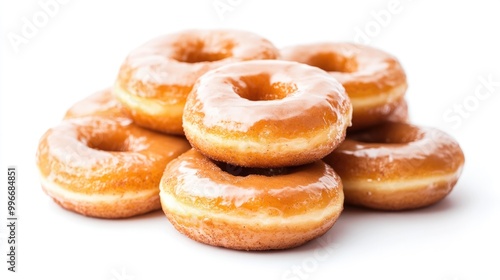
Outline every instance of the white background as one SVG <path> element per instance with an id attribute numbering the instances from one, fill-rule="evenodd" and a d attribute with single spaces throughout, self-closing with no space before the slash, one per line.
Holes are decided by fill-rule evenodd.
<path id="1" fill-rule="evenodd" d="M 443 280 L 500 279 L 498 264 L 500 257 L 500 181 L 498 177 L 500 101 L 500 45 L 499 40 L 500 10 L 494 1 L 396 1 L 396 10 L 387 8 L 391 1 L 229 1 L 234 7 L 219 16 L 211 1 L 93 1 L 69 0 L 43 22 L 43 10 L 38 1 L 11 1 L 1 3 L 0 112 L 1 144 L 0 157 L 1 203 L 0 252 L 0 274 L 9 279 L 189 279 L 193 278 L 246 279 L 438 279 Z M 63 210 L 52 202 L 41 190 L 34 160 L 39 137 L 50 127 L 58 123 L 66 110 L 72 103 L 113 83 L 119 66 L 129 51 L 153 37 L 188 28 L 217 28 L 221 27 L 253 31 L 273 41 L 278 47 L 320 41 L 355 41 L 358 30 L 366 32 L 365 42 L 397 56 L 407 72 L 409 87 L 407 94 L 412 122 L 417 124 L 437 127 L 453 135 L 460 143 L 466 155 L 466 165 L 462 176 L 454 191 L 442 203 L 418 211 L 391 213 L 347 208 L 335 226 L 322 238 L 295 249 L 275 252 L 239 252 L 202 245 L 177 233 L 161 212 L 126 220 L 104 220 L 88 218 Z M 18 273 L 7 273 L 6 254 L 6 169 L 10 164 L 18 167 Z M 22 35 L 23 17 L 32 22 L 37 14 L 39 28 L 19 45 L 11 44 L 9 37 Z M 465 102 L 466 116 L 459 117 L 453 110 Z M 492 80 L 495 84 L 487 92 L 480 79 Z M 449 109 L 456 120 L 447 122 L 443 116 Z M 377 23 L 377 15 L 390 14 Z M 473 96 L 477 89 L 482 101 Z"/>

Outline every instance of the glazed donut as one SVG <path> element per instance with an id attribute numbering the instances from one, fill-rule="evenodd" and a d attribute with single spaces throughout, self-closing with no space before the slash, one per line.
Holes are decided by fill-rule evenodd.
<path id="1" fill-rule="evenodd" d="M 293 166 L 308 163 L 322 158 L 331 152 L 345 137 L 346 129 L 351 123 L 352 106 L 342 86 L 327 73 L 317 68 L 294 62 L 271 60 L 260 60 L 235 63 L 209 72 L 201 77 L 188 97 L 184 111 L 183 122 L 185 134 L 191 145 L 212 159 L 240 166 L 251 167 L 268 167 Z"/>
<path id="2" fill-rule="evenodd" d="M 102 117 L 82 117 L 63 121 L 60 125 L 48 130 L 40 140 L 36 157 L 39 171 L 41 175 L 42 188 L 53 200 L 64 208 L 84 215 L 105 218 L 123 218 L 141 214 L 154 210 L 160 209 L 158 186 L 164 169 L 167 163 L 190 148 L 187 141 L 178 137 L 162 135 L 144 129 L 132 124 L 130 120 L 119 118 L 115 119 Z"/>
<path id="3" fill-rule="evenodd" d="M 78 117 L 89 116 L 102 116 L 111 117 L 128 118 L 128 115 L 124 113 L 121 105 L 114 96 L 111 89 L 109 88 L 97 92 L 79 101 L 72 106 L 67 111 L 64 117 L 66 119 Z"/>
<path id="4" fill-rule="evenodd" d="M 386 122 L 396 122 L 405 123 L 409 122 L 409 113 L 407 101 L 403 98 L 404 99 L 399 100 L 394 110 L 387 117 Z"/>
<path id="5" fill-rule="evenodd" d="M 135 123 L 144 127 L 167 133 L 182 134 L 182 114 L 186 98 L 198 77 L 210 70 L 233 62 L 257 59 L 277 59 L 279 51 L 268 40 L 249 32 L 230 30 L 188 30 L 160 37 L 148 42 L 131 53 L 120 68 L 114 89 L 115 94 Z"/>
<path id="6" fill-rule="evenodd" d="M 403 123 L 386 123 L 351 135 L 331 154 L 324 159 L 339 174 L 343 181 L 346 203 L 382 210 L 403 210 L 424 207 L 440 201 L 451 191 L 461 174 L 464 162 L 464 155 L 458 143 L 447 134 L 439 130 L 431 128 L 425 128 Z"/>
<path id="7" fill-rule="evenodd" d="M 160 183 L 160 194 L 162 207 L 169 220 L 178 231 L 195 240 L 206 244 L 240 250 L 259 250 L 282 249 L 298 246 L 323 234 L 331 228 L 343 209 L 343 196 L 341 179 L 329 166 L 320 160 L 310 164 L 297 167 L 270 169 L 249 169 L 212 161 L 193 148 L 168 164 Z"/>
<path id="8" fill-rule="evenodd" d="M 349 130 L 364 128 L 386 121 L 388 117 L 398 106 L 405 94 L 407 87 L 406 76 L 402 67 L 396 58 L 380 50 L 363 45 L 346 43 L 317 43 L 285 48 L 281 52 L 282 59 L 300 62 L 318 67 L 328 72 L 343 85 L 352 102 L 353 110 L 352 126 Z"/>

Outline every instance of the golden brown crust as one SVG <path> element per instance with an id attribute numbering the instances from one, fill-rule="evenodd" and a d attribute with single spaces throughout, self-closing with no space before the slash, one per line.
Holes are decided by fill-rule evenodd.
<path id="1" fill-rule="evenodd" d="M 329 218 L 326 222 L 311 226 L 305 227 L 290 227 L 285 230 L 278 226 L 256 227 L 251 227 L 210 219 L 194 219 L 188 216 L 174 215 L 167 210 L 164 211 L 168 219 L 177 230 L 188 237 L 199 242 L 210 245 L 238 250 L 250 250 L 254 251 L 284 249 L 293 248 L 304 244 L 313 239 L 320 237 L 332 227 L 340 214 L 340 212 Z M 196 228 L 203 230 L 192 230 Z"/>
<path id="2" fill-rule="evenodd" d="M 410 187 L 406 187 L 398 189 L 368 188 L 370 187 L 359 189 L 346 187 L 345 195 L 347 204 L 365 207 L 373 209 L 396 211 L 414 209 L 425 207 L 436 203 L 440 201 L 450 193 L 457 181 L 457 179 L 445 179 L 447 180 L 433 182 L 430 188 L 428 183 L 420 184 L 416 184 Z M 345 182 L 344 186 L 353 185 L 353 184 L 349 182 Z M 376 191 L 370 191 L 369 189 L 376 189 Z"/>
<path id="3" fill-rule="evenodd" d="M 230 30 L 188 30 L 163 36 L 150 41 L 130 53 L 120 68 L 114 91 L 118 98 L 124 105 L 125 109 L 137 124 L 158 131 L 176 134 L 183 134 L 182 127 L 182 111 L 187 96 L 197 79 L 208 71 L 234 62 L 258 59 L 278 59 L 279 52 L 268 40 L 249 32 Z"/>
<path id="4" fill-rule="evenodd" d="M 387 123 L 350 135 L 337 149 L 323 160 L 329 164 L 336 170 L 343 180 L 346 203 L 378 209 L 393 210 L 402 210 L 423 207 L 434 203 L 444 198 L 453 188 L 461 173 L 464 162 L 464 155 L 457 142 L 447 134 L 436 129 L 418 127 L 413 125 L 402 123 Z"/>
<path id="5" fill-rule="evenodd" d="M 94 201 L 82 200 L 78 200 L 65 197 L 64 192 L 58 192 L 57 189 L 50 189 L 42 184 L 42 188 L 46 194 L 50 196 L 57 204 L 66 209 L 86 216 L 109 219 L 126 218 L 143 214 L 160 209 L 161 209 L 161 206 L 158 194 L 154 193 L 146 196 L 142 195 L 132 198 L 121 198 L 114 201 L 100 201 L 97 199 Z"/>
<path id="6" fill-rule="evenodd" d="M 348 133 L 353 133 L 361 130 L 365 128 L 369 129 L 371 127 L 376 126 L 385 122 L 408 122 L 408 109 L 407 104 L 404 98 L 400 98 L 400 99 L 389 102 L 382 106 L 377 106 L 357 111 L 356 116 L 358 122 L 357 126 L 353 125 L 347 129 Z M 353 108 L 353 119 L 355 113 Z"/>
<path id="7" fill-rule="evenodd" d="M 357 130 L 381 123 L 387 120 L 393 111 L 397 108 L 400 101 L 404 96 L 407 86 L 405 73 L 401 65 L 396 58 L 380 50 L 363 45 L 347 43 L 316 43 L 285 48 L 281 50 L 281 59 L 295 61 L 318 67 L 328 72 L 343 85 L 353 104 L 353 117 L 351 130 Z"/>
<path id="8" fill-rule="evenodd" d="M 97 92 L 77 102 L 68 109 L 64 117 L 64 119 L 89 116 L 99 116 L 110 117 L 127 118 L 128 116 L 124 111 L 122 106 L 114 96 L 112 92 L 111 88 L 108 88 Z"/>
<path id="9" fill-rule="evenodd" d="M 208 157 L 236 165 L 251 167 L 274 167 L 305 164 L 320 159 L 332 151 L 345 137 L 346 128 L 350 125 L 352 110 L 350 102 L 341 85 L 324 71 L 300 63 L 271 60 L 236 63 L 214 70 L 200 78 L 189 96 L 184 110 L 183 123 L 185 134 L 190 143 Z"/>
<path id="10" fill-rule="evenodd" d="M 278 175 L 270 176 L 244 173 L 249 169 L 237 168 L 230 173 L 225 171 L 213 161 L 192 149 L 171 162 L 166 168 L 160 184 L 160 196 L 163 210 L 176 229 L 193 239 L 211 245 L 241 250 L 263 250 L 288 248 L 297 246 L 323 234 L 333 225 L 343 208 L 343 200 L 342 183 L 331 167 L 320 161 L 302 167 L 291 167 L 286 170 L 265 170 L 274 173 L 279 171 Z"/>
<path id="11" fill-rule="evenodd" d="M 40 140 L 37 152 L 37 163 L 42 179 L 42 183 L 44 190 L 62 205 L 86 215 L 95 215 L 101 217 L 122 217 L 141 214 L 150 209 L 148 205 L 152 200 L 151 191 L 157 196 L 157 188 L 164 169 L 168 162 L 190 148 L 188 142 L 184 139 L 176 137 L 163 135 L 149 131 L 132 124 L 130 120 L 125 118 L 111 118 L 99 116 L 91 116 L 64 120 L 61 124 L 48 130 Z M 151 205 L 158 209 L 158 203 Z M 115 205 L 114 209 L 109 205 Z"/>
<path id="12" fill-rule="evenodd" d="M 407 101 L 403 98 L 398 102 L 398 103 L 396 107 L 384 122 L 390 122 L 407 123 L 410 121 L 409 116 L 409 110 Z"/>

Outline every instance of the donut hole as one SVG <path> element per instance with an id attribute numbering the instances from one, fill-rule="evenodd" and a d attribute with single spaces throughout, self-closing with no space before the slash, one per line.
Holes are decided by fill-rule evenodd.
<path id="1" fill-rule="evenodd" d="M 378 144 L 405 144 L 416 141 L 422 139 L 424 135 L 423 135 L 422 131 L 415 127 L 404 124 L 392 123 L 378 126 L 350 135 L 349 138 L 358 141 L 367 143 Z"/>
<path id="2" fill-rule="evenodd" d="M 191 63 L 212 62 L 222 60 L 232 56 L 232 52 L 230 51 L 233 45 L 229 44 L 218 46 L 210 46 L 210 44 L 202 40 L 191 42 L 186 46 L 179 48 L 177 55 L 173 57 L 180 62 Z"/>
<path id="3" fill-rule="evenodd" d="M 212 62 L 224 59 L 228 57 L 229 57 L 229 55 L 222 53 L 212 53 L 204 52 L 192 51 L 187 53 L 182 61 L 183 62 L 190 63 L 211 62 Z"/>
<path id="4" fill-rule="evenodd" d="M 271 76 L 267 74 L 259 74 L 261 75 L 246 76 L 240 77 L 239 81 L 233 81 L 234 91 L 241 97 L 247 99 L 251 101 L 262 101 L 277 100 L 282 99 L 292 94 L 297 90 L 297 86 L 293 83 L 279 82 L 280 81 L 274 82 L 271 81 Z"/>
<path id="5" fill-rule="evenodd" d="M 124 137 L 110 137 L 109 134 L 106 138 L 98 135 L 87 140 L 87 146 L 92 149 L 109 152 L 126 152 L 130 150 L 127 139 L 124 139 Z"/>
<path id="6" fill-rule="evenodd" d="M 330 72 L 336 72 L 351 73 L 357 71 L 357 64 L 355 60 L 330 52 L 326 52 L 320 53 L 314 55 L 309 58 L 308 64 L 319 68 L 325 71 Z"/>
<path id="7" fill-rule="evenodd" d="M 245 177 L 251 175 L 257 175 L 270 177 L 274 176 L 287 174 L 291 173 L 291 167 L 268 168 L 253 168 L 237 166 L 223 162 L 216 161 L 215 163 L 221 170 L 230 174 L 233 176 Z"/>

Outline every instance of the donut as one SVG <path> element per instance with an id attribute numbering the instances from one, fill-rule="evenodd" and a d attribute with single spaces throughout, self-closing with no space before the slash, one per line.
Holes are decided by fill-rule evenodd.
<path id="1" fill-rule="evenodd" d="M 128 115 L 124 113 L 121 104 L 114 96 L 110 87 L 106 89 L 101 90 L 77 102 L 68 109 L 64 117 L 66 119 L 87 116 L 104 116 L 111 117 L 128 118 Z"/>
<path id="2" fill-rule="evenodd" d="M 183 125 L 186 137 L 193 147 L 212 159 L 239 166 L 269 168 L 273 167 L 301 165 L 320 159 L 329 154 L 345 137 L 346 129 L 351 123 L 352 106 L 341 84 L 321 69 L 294 62 L 274 60 L 256 60 L 236 63 L 210 71 L 200 78 L 187 99 L 183 117 Z"/>
<path id="3" fill-rule="evenodd" d="M 397 122 L 404 123 L 409 122 L 409 111 L 407 102 L 403 97 L 398 103 L 393 111 L 387 117 L 386 122 Z"/>
<path id="4" fill-rule="evenodd" d="M 135 123 L 144 127 L 166 133 L 183 134 L 182 127 L 182 114 L 186 97 L 199 77 L 206 72 L 221 66 L 239 61 L 258 59 L 277 59 L 279 52 L 271 42 L 253 33 L 233 30 L 188 30 L 159 37 L 148 42 L 130 53 L 122 65 L 115 83 L 114 90 L 115 94 Z"/>
<path id="5" fill-rule="evenodd" d="M 435 203 L 443 199 L 454 187 L 461 174 L 464 162 L 464 155 L 458 143 L 449 135 L 437 129 L 421 127 L 405 123 L 388 122 L 356 133 L 350 134 L 340 146 L 323 160 L 330 164 L 342 179 L 343 183 L 346 203 L 381 210 L 403 210 L 424 207 Z"/>
<path id="6" fill-rule="evenodd" d="M 298 246 L 323 234 L 331 228 L 343 209 L 343 201 L 342 182 L 333 169 L 320 160 L 310 164 L 294 167 L 267 169 L 237 167 L 220 162 L 212 161 L 193 148 L 167 165 L 160 183 L 161 204 L 164 212 L 171 223 L 178 231 L 196 241 L 210 245 L 240 250 L 259 250 L 282 249 Z"/>
<path id="7" fill-rule="evenodd" d="M 125 218 L 149 212 L 161 208 L 158 192 L 158 186 L 164 169 L 169 161 L 191 148 L 186 140 L 173 136 L 168 136 L 149 131 L 133 124 L 127 119 L 92 116 L 64 120 L 61 124 L 50 129 L 42 136 L 37 150 L 36 161 L 41 177 L 42 188 L 53 200 L 64 208 L 84 215 L 103 218 Z"/>
<path id="8" fill-rule="evenodd" d="M 383 51 L 364 45 L 348 43 L 315 43 L 288 47 L 281 50 L 281 59 L 295 61 L 318 67 L 328 72 L 343 85 L 352 102 L 353 110 L 352 125 L 348 130 L 356 130 L 369 127 L 387 121 L 388 116 L 395 110 L 405 94 L 407 87 L 406 76 L 402 67 L 396 58 Z"/>

